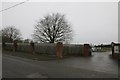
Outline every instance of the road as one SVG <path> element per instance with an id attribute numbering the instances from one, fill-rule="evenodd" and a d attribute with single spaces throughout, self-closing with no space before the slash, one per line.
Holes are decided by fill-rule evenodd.
<path id="1" fill-rule="evenodd" d="M 112 67 L 107 69 L 109 70 L 104 71 L 105 68 L 101 67 L 102 68 L 104 69 L 100 69 L 99 65 L 97 66 L 94 63 L 93 65 L 87 64 L 90 63 L 90 59 L 86 58 L 87 59 L 80 57 L 78 58 L 74 57 L 68 58 L 68 59 L 47 61 L 39 61 L 33 60 L 17 57 L 12 56 L 8 55 L 5 55 L 4 53 L 3 58 L 3 78 L 116 78 L 118 77 L 117 70 L 118 69 L 110 69 L 113 68 L 117 68 L 117 67 L 114 62 L 114 65 L 109 62 L 109 64 L 108 66 Z M 95 62 L 96 64 L 96 61 L 94 61 L 94 57 L 95 58 L 94 56 L 91 61 Z M 79 59 L 82 60 L 80 63 Z M 110 64 L 112 65 L 114 66 L 110 66 Z M 104 66 L 104 61 L 103 64 Z M 104 60 L 103 58 L 102 60 Z M 79 62 L 77 62 L 78 60 Z M 83 63 L 84 61 L 84 65 Z M 105 67 L 107 67 L 106 65 Z M 95 67 L 99 67 L 97 68 Z M 76 65 L 77 64 L 79 65 Z"/>
<path id="2" fill-rule="evenodd" d="M 2 77 L 2 46 L 0 42 L 0 80 Z"/>

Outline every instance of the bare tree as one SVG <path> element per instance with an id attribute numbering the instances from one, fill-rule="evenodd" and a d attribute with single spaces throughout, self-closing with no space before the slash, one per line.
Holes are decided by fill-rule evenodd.
<path id="1" fill-rule="evenodd" d="M 13 40 L 20 40 L 21 39 L 21 35 L 20 31 L 13 26 L 8 26 L 10 27 L 6 27 L 1 30 L 2 36 L 2 41 L 5 42 L 13 42 Z"/>
<path id="2" fill-rule="evenodd" d="M 49 14 L 42 19 L 39 20 L 36 25 L 35 28 L 33 36 L 36 41 L 45 42 L 53 43 L 58 42 L 69 42 L 72 38 L 72 34 L 71 36 L 72 32 L 71 27 L 70 25 L 65 18 L 65 15 L 61 15 L 60 13 L 56 13 L 55 15 L 54 13 L 50 15 Z"/>

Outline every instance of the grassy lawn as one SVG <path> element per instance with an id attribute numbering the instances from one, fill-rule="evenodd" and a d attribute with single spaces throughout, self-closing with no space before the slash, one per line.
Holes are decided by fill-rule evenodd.
<path id="1" fill-rule="evenodd" d="M 54 60 L 59 59 L 54 55 L 40 54 L 34 53 L 34 54 L 22 52 L 17 52 L 7 51 L 3 51 L 3 55 L 6 54 L 8 55 L 20 57 L 29 59 L 43 61 Z"/>

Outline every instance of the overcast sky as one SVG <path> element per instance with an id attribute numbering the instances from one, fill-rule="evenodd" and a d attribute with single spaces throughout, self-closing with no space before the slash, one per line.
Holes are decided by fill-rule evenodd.
<path id="1" fill-rule="evenodd" d="M 118 7 L 117 2 L 68 2 L 70 3 L 66 2 L 28 2 L 23 4 L 8 10 L 4 11 L 2 14 L 2 26 L 6 27 L 7 26 L 12 25 L 19 29 L 20 29 L 23 38 L 32 38 L 31 35 L 32 33 L 33 35 L 34 27 L 34 26 L 39 19 L 44 17 L 46 14 L 53 13 L 59 13 L 64 14 L 66 15 L 66 19 L 71 23 L 74 34 L 73 35 L 73 39 L 71 43 L 87 43 L 98 44 L 105 43 L 109 43 L 113 42 L 111 41 L 118 42 Z M 2 5 L 2 9 L 4 9 L 16 4 L 15 2 L 4 2 Z"/>

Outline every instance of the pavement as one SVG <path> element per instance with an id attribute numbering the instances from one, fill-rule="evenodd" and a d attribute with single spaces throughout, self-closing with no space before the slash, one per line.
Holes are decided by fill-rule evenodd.
<path id="1" fill-rule="evenodd" d="M 39 61 L 27 59 L 13 56 L 3 54 L 3 58 L 2 60 L 3 64 L 2 68 L 3 72 L 3 78 L 117 78 L 118 76 L 118 65 L 117 61 L 110 58 L 109 55 L 112 52 L 109 52 L 105 53 L 93 53 L 93 56 L 91 57 L 71 57 L 59 60 L 43 61 Z"/>

